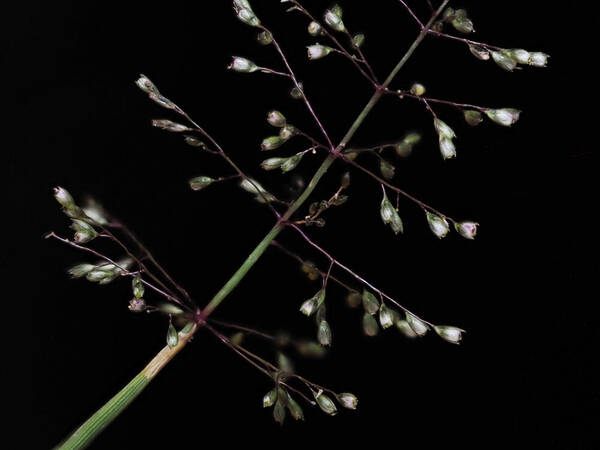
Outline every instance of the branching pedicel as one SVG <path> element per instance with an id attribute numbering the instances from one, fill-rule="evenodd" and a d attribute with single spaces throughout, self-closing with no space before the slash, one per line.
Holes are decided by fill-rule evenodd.
<path id="1" fill-rule="evenodd" d="M 278 347 L 293 346 L 303 356 L 320 356 L 332 340 L 332 331 L 326 316 L 326 290 L 331 280 L 348 290 L 347 303 L 353 307 L 363 306 L 363 332 L 370 337 L 394 325 L 407 337 L 422 336 L 432 329 L 444 340 L 458 345 L 465 330 L 452 326 L 436 325 L 415 314 L 351 269 L 310 238 L 305 227 L 326 225 L 321 215 L 328 209 L 345 203 L 349 198 L 342 193 L 350 184 L 350 174 L 343 175 L 339 189 L 327 200 L 313 202 L 301 217 L 295 217 L 331 164 L 338 159 L 368 174 L 382 188 L 381 219 L 396 234 L 404 232 L 398 206 L 401 197 L 407 198 L 422 208 L 429 227 L 435 236 L 443 238 L 454 228 L 463 238 L 474 239 L 479 224 L 469 221 L 458 221 L 419 200 L 392 184 L 396 167 L 382 156 L 386 150 L 393 150 L 401 157 L 407 156 L 420 139 L 420 135 L 411 132 L 398 141 L 366 148 L 353 148 L 348 146 L 353 135 L 380 98 L 385 95 L 417 100 L 431 113 L 443 159 L 455 158 L 454 132 L 435 112 L 431 105 L 444 104 L 462 110 L 467 124 L 477 126 L 486 116 L 498 125 L 509 126 L 518 120 L 520 111 L 510 108 L 491 108 L 426 97 L 424 85 L 416 83 L 407 89 L 393 89 L 388 86 L 427 34 L 464 43 L 473 55 L 482 60 L 492 60 L 504 70 L 513 71 L 518 65 L 545 66 L 548 58 L 544 53 L 502 48 L 447 34 L 442 31 L 448 24 L 461 33 L 472 33 L 473 25 L 465 10 L 447 7 L 449 0 L 444 1 L 424 24 L 403 0 L 399 0 L 420 28 L 418 37 L 382 84 L 361 49 L 365 35 L 351 33 L 344 22 L 341 8 L 336 5 L 325 11 L 322 24 L 296 0 L 281 0 L 290 4 L 288 12 L 298 12 L 308 19 L 308 34 L 328 42 L 308 45 L 308 59 L 317 59 L 332 55 L 341 55 L 353 65 L 375 90 L 371 99 L 340 142 L 336 146 L 324 127 L 274 35 L 256 16 L 247 0 L 233 0 L 233 10 L 241 21 L 258 30 L 257 42 L 276 51 L 282 62 L 282 69 L 261 67 L 245 57 L 234 56 L 229 69 L 242 73 L 258 72 L 286 78 L 291 82 L 291 95 L 304 103 L 321 134 L 316 138 L 293 126 L 281 112 L 273 110 L 267 114 L 267 122 L 279 131 L 277 135 L 266 137 L 261 144 L 262 151 L 274 151 L 293 138 L 307 141 L 306 148 L 290 157 L 269 157 L 260 164 L 264 170 L 281 169 L 284 173 L 294 170 L 304 158 L 321 152 L 327 155 L 303 192 L 292 202 L 282 201 L 249 176 L 236 164 L 215 139 L 174 102 L 163 95 L 147 76 L 141 75 L 136 84 L 150 99 L 180 117 L 182 123 L 168 119 L 152 120 L 154 126 L 183 136 L 184 143 L 221 158 L 233 169 L 234 174 L 217 177 L 202 175 L 189 180 L 190 187 L 197 191 L 216 183 L 239 179 L 240 187 L 271 209 L 277 222 L 225 285 L 204 308 L 198 307 L 190 295 L 166 271 L 128 228 L 93 201 L 80 207 L 64 188 L 56 188 L 54 196 L 72 222 L 75 237 L 71 241 L 52 232 L 46 235 L 99 258 L 95 263 L 80 264 L 69 269 L 70 276 L 104 284 L 122 277 L 131 278 L 133 295 L 128 307 L 132 311 L 164 314 L 168 318 L 167 345 L 136 378 L 79 428 L 62 444 L 62 448 L 83 448 L 128 405 L 174 355 L 180 351 L 199 328 L 204 327 L 233 351 L 273 381 L 274 386 L 263 398 L 263 407 L 273 407 L 274 420 L 282 424 L 288 412 L 295 419 L 304 419 L 304 413 L 297 400 L 301 399 L 331 415 L 337 414 L 336 402 L 344 408 L 356 409 L 358 400 L 352 393 L 339 393 L 308 380 L 295 372 L 289 359 L 280 351 L 277 363 L 270 362 L 242 346 L 243 336 L 255 336 L 274 342 Z M 215 320 L 209 317 L 270 245 L 300 262 L 304 271 L 313 279 L 322 278 L 322 286 L 315 295 L 301 303 L 300 312 L 316 318 L 318 342 L 294 339 L 288 336 L 275 336 L 241 325 Z M 327 258 L 329 266 L 323 271 L 274 240 L 284 228 L 298 233 L 309 246 Z M 104 238 L 110 240 L 125 254 L 118 260 L 86 246 L 90 241 Z M 379 158 L 380 175 L 373 173 L 356 161 L 366 154 Z M 163 298 L 165 302 L 148 304 L 145 299 L 149 290 Z M 339 278 L 344 274 L 354 280 L 355 288 Z M 236 333 L 228 338 L 223 329 L 234 329 Z M 396 193 L 395 205 L 388 196 L 390 190 Z M 178 333 L 175 324 L 183 327 Z"/>

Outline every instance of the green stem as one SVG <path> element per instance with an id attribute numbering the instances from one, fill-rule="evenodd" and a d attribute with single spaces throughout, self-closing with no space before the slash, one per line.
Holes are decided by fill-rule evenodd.
<path id="1" fill-rule="evenodd" d="M 226 283 L 217 293 L 202 311 L 204 317 L 208 317 L 213 311 L 237 285 L 264 252 L 285 226 L 285 223 L 291 216 L 304 202 L 308 198 L 315 188 L 322 177 L 336 158 L 330 154 L 323 162 L 312 178 L 305 190 L 288 209 L 282 217 L 256 247 L 250 254 L 244 262 Z"/>
<path id="2" fill-rule="evenodd" d="M 149 362 L 147 366 L 122 389 L 78 428 L 62 443 L 57 446 L 54 450 L 76 450 L 85 448 L 135 399 L 166 364 L 187 344 L 198 328 L 195 324 L 188 324 L 179 334 L 178 344 L 173 348 L 166 346 Z"/>
<path id="3" fill-rule="evenodd" d="M 336 149 L 323 162 L 305 189 L 295 202 L 291 205 L 281 218 L 250 254 L 244 262 L 227 282 L 217 293 L 203 310 L 204 317 L 210 315 L 214 310 L 239 283 L 285 226 L 286 222 L 292 215 L 307 199 L 314 190 L 322 177 L 358 129 L 396 75 L 413 53 L 449 0 L 445 0 L 435 13 L 397 65 L 386 79 L 383 85 L 378 88 L 352 125 Z M 197 330 L 198 326 L 194 324 L 187 327 L 179 333 L 179 343 L 173 350 L 167 346 L 158 353 L 142 372 L 138 375 L 63 442 L 56 449 L 61 450 L 83 449 L 130 404 L 165 365 L 184 347 Z"/>

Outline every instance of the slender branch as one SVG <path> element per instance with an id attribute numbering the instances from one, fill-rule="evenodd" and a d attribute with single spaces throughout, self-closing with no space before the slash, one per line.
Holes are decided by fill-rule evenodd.
<path id="1" fill-rule="evenodd" d="M 284 72 L 282 72 L 267 68 L 263 67 L 261 67 L 260 70 L 261 72 L 271 74 L 282 76 L 287 78 L 291 78 L 289 74 Z"/>
<path id="2" fill-rule="evenodd" d="M 404 0 L 399 0 L 400 2 L 407 10 L 412 17 L 418 24 L 421 29 L 425 28 L 423 24 L 413 11 L 406 3 Z"/>
<path id="3" fill-rule="evenodd" d="M 208 133 L 184 111 L 177 107 L 181 115 L 182 115 L 196 128 L 194 129 L 207 138 L 217 150 L 218 154 L 245 180 L 251 184 L 256 190 L 258 194 L 278 218 L 280 217 L 280 213 L 275 209 L 263 191 L 257 186 L 255 181 L 246 175 L 237 165 L 225 152 L 215 139 Z M 281 203 L 286 203 L 277 200 L 275 196 L 267 191 L 265 192 Z"/>
<path id="4" fill-rule="evenodd" d="M 124 243 L 120 240 L 109 230 L 105 227 L 101 227 L 102 231 L 106 234 L 106 236 L 121 247 L 139 266 L 147 275 L 151 278 L 164 290 L 169 293 L 172 298 L 177 298 L 174 292 L 164 283 L 148 269 L 144 263 L 132 253 Z M 192 306 L 196 306 L 192 299 L 188 295 L 187 300 Z M 179 300 L 179 304 L 183 304 L 183 301 Z"/>
<path id="5" fill-rule="evenodd" d="M 435 103 L 448 105 L 460 109 L 474 109 L 483 112 L 491 108 L 484 107 L 465 103 L 461 103 L 452 101 L 428 97 L 425 97 L 412 94 L 408 91 L 402 90 L 394 91 L 389 89 L 385 91 L 387 94 L 394 95 L 400 98 L 407 97 L 426 103 Z"/>
<path id="6" fill-rule="evenodd" d="M 378 79 L 374 71 L 365 56 L 362 50 L 359 46 L 355 47 L 352 43 L 353 43 L 353 38 L 349 31 L 346 29 L 344 32 L 353 47 L 355 48 L 361 59 L 361 61 L 365 66 L 369 72 L 376 85 L 380 84 L 379 83 Z"/>
<path id="7" fill-rule="evenodd" d="M 292 0 L 292 2 L 300 12 L 304 14 L 310 21 L 318 23 L 321 25 L 321 29 L 323 34 L 332 41 L 337 48 L 337 52 L 343 55 L 353 63 L 357 69 L 375 88 L 378 84 L 377 78 L 370 66 L 362 54 L 363 53 L 358 53 L 362 59 L 359 60 L 347 50 L 327 28 L 323 26 L 296 0 Z M 372 75 L 367 74 L 360 65 L 358 61 L 362 62 Z M 351 36 L 347 33 L 350 38 L 350 42 L 352 40 Z"/>
<path id="8" fill-rule="evenodd" d="M 440 37 L 465 43 L 465 44 L 479 46 L 484 48 L 499 51 L 505 50 L 501 47 L 500 47 L 472 40 L 451 35 L 442 32 L 431 30 L 428 33 L 434 36 Z"/>
<path id="9" fill-rule="evenodd" d="M 325 138 L 330 149 L 333 150 L 334 146 L 329 136 L 312 106 L 305 93 L 303 88 L 298 81 L 294 72 L 273 33 L 263 25 L 259 27 L 272 36 L 272 43 L 280 56 L 296 88 L 301 92 L 303 100 L 321 132 Z"/>
<path id="10" fill-rule="evenodd" d="M 48 238 L 54 238 L 70 246 L 90 253 L 108 262 L 121 270 L 121 276 L 136 276 L 141 272 L 131 272 L 126 269 L 113 260 L 103 254 L 88 247 L 82 246 L 65 238 L 60 237 L 53 232 L 49 232 L 43 237 Z M 140 278 L 142 283 L 166 298 L 191 312 L 193 310 L 178 298 L 171 295 L 155 286 L 142 278 Z"/>
<path id="11" fill-rule="evenodd" d="M 222 321 L 214 319 L 210 319 L 209 322 L 216 325 L 244 332 L 245 333 L 253 335 L 258 336 L 267 340 L 273 341 L 277 341 L 277 336 L 266 333 L 249 327 L 227 322 Z"/>
<path id="12" fill-rule="evenodd" d="M 445 218 L 449 220 L 454 223 L 457 223 L 457 221 L 449 216 L 439 211 L 418 199 L 413 196 L 409 194 L 405 191 L 393 185 L 386 180 L 380 177 L 371 171 L 350 158 L 348 158 L 343 154 L 342 157 L 346 162 L 362 171 L 381 184 L 387 187 L 417 204 L 422 208 L 430 211 L 441 217 Z"/>
<path id="13" fill-rule="evenodd" d="M 280 250 L 285 254 L 296 260 L 302 264 L 307 264 L 307 261 L 303 259 L 298 255 L 291 251 L 285 247 L 280 243 L 275 240 L 270 244 L 272 245 Z M 335 282 L 344 288 L 351 292 L 357 291 L 343 282 L 330 274 L 329 279 Z M 326 273 L 318 268 L 319 267 L 314 266 L 316 271 L 320 274 L 321 277 L 325 277 Z"/>
<path id="14" fill-rule="evenodd" d="M 473 45 L 480 46 L 485 48 L 499 51 L 504 49 L 503 48 L 480 42 L 475 41 L 460 37 L 447 34 L 436 30 L 430 29 L 428 33 L 435 36 L 457 41 L 462 42 L 469 45 Z M 424 27 L 422 23 L 411 8 L 408 6 L 404 0 L 398 0 L 407 10 L 412 17 L 417 23 L 422 30 Z M 431 3 L 428 1 L 430 8 L 432 8 Z"/>
<path id="15" fill-rule="evenodd" d="M 405 312 L 417 318 L 428 325 L 433 326 L 432 323 L 420 318 L 420 317 L 413 313 L 397 301 L 356 273 L 338 260 L 308 237 L 306 233 L 299 227 L 294 224 L 289 224 L 289 226 L 296 230 L 308 244 L 323 254 L 331 263 L 336 265 L 363 284 L 387 299 Z"/>
<path id="16" fill-rule="evenodd" d="M 291 385 L 280 379 L 283 376 L 299 379 L 308 386 L 312 386 L 318 389 L 320 388 L 329 392 L 334 392 L 328 389 L 323 388 L 296 374 L 281 371 L 278 367 L 238 344 L 234 344 L 230 339 L 209 325 L 205 326 L 222 342 L 245 360 L 270 378 L 275 380 L 276 384 L 282 385 L 301 396 L 301 397 L 312 405 L 316 403 L 303 393 Z"/>
<path id="17" fill-rule="evenodd" d="M 111 223 L 110 226 L 117 228 L 121 230 L 127 235 L 130 240 L 134 242 L 137 247 L 142 251 L 146 258 L 150 260 L 154 266 L 158 269 L 165 278 L 191 302 L 192 302 L 191 298 L 185 289 L 172 278 L 169 274 L 158 262 L 152 254 L 142 243 L 137 237 L 127 226 L 117 219 L 116 221 Z M 114 218 L 111 214 L 111 218 L 114 219 Z"/>

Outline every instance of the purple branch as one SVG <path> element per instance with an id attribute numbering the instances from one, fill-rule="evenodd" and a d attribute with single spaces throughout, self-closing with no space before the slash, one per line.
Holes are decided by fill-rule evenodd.
<path id="1" fill-rule="evenodd" d="M 331 263 L 336 265 L 352 276 L 364 285 L 376 292 L 382 297 L 384 297 L 406 313 L 411 315 L 425 323 L 431 326 L 435 326 L 430 322 L 426 321 L 410 311 L 394 299 L 370 283 L 365 279 L 354 272 L 349 268 L 341 263 L 321 247 L 309 238 L 305 232 L 298 226 L 292 223 L 288 223 L 288 225 L 297 231 L 307 243 L 324 255 Z"/>
<path id="2" fill-rule="evenodd" d="M 286 57 L 279 44 L 275 38 L 272 32 L 262 25 L 259 27 L 272 36 L 272 43 L 280 56 L 295 86 L 302 94 L 302 98 L 310 113 L 327 142 L 330 150 L 334 152 L 335 147 L 320 120 L 315 112 L 302 87 L 299 83 L 291 67 L 288 62 Z"/>

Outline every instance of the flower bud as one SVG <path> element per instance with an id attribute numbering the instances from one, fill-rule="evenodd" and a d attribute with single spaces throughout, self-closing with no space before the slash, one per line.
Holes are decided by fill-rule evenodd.
<path id="1" fill-rule="evenodd" d="M 261 164 L 261 167 L 265 170 L 273 170 L 278 168 L 289 158 L 281 157 L 275 157 L 264 160 Z"/>
<path id="2" fill-rule="evenodd" d="M 265 31 L 263 31 L 257 34 L 257 42 L 260 44 L 265 46 L 271 44 L 273 40 L 272 36 L 269 32 Z"/>
<path id="3" fill-rule="evenodd" d="M 417 337 L 417 335 L 410 326 L 408 322 L 405 320 L 399 320 L 395 322 L 396 326 L 402 333 L 405 337 L 412 338 Z"/>
<path id="4" fill-rule="evenodd" d="M 519 119 L 520 111 L 516 109 L 512 108 L 503 108 L 501 109 L 489 109 L 485 111 L 486 115 L 493 121 L 498 124 L 504 126 L 509 126 L 515 123 Z"/>
<path id="5" fill-rule="evenodd" d="M 233 0 L 233 7 L 238 19 L 247 24 L 255 27 L 260 25 L 260 21 L 258 19 L 255 15 L 248 1 L 246 0 Z"/>
<path id="6" fill-rule="evenodd" d="M 379 311 L 379 320 L 380 324 L 383 329 L 386 329 L 393 325 L 393 312 L 382 303 Z"/>
<path id="7" fill-rule="evenodd" d="M 304 414 L 302 409 L 298 403 L 286 392 L 286 397 L 285 402 L 289 412 L 292 417 L 296 420 L 304 420 Z"/>
<path id="8" fill-rule="evenodd" d="M 362 33 L 358 33 L 352 37 L 352 43 L 353 47 L 358 48 L 360 48 L 363 44 L 365 39 L 365 35 Z"/>
<path id="9" fill-rule="evenodd" d="M 239 9 L 236 13 L 238 19 L 247 24 L 251 26 L 256 27 L 260 25 L 260 21 L 253 12 L 254 11 L 244 8 L 243 9 Z"/>
<path id="10" fill-rule="evenodd" d="M 313 395 L 317 403 L 321 410 L 328 414 L 333 416 L 337 413 L 337 409 L 333 401 L 329 397 L 324 394 L 322 390 L 319 390 L 319 392 L 314 392 L 313 390 Z"/>
<path id="11" fill-rule="evenodd" d="M 131 299 L 128 306 L 128 309 L 133 312 L 141 312 L 145 310 L 146 308 L 146 303 L 144 299 L 142 298 L 137 298 L 137 297 Z"/>
<path id="12" fill-rule="evenodd" d="M 98 236 L 98 234 L 94 228 L 90 224 L 85 221 L 77 219 L 72 219 L 72 223 L 71 228 L 76 231 L 74 238 L 75 241 L 79 243 L 84 243 L 88 242 L 92 240 Z"/>
<path id="13" fill-rule="evenodd" d="M 191 179 L 188 182 L 192 190 L 197 191 L 201 190 L 210 185 L 215 181 L 213 178 L 206 176 L 199 176 Z"/>
<path id="14" fill-rule="evenodd" d="M 271 390 L 263 396 L 263 407 L 269 407 L 273 406 L 276 400 L 277 396 L 277 391 L 274 389 Z"/>
<path id="15" fill-rule="evenodd" d="M 167 344 L 171 349 L 177 346 L 179 338 L 178 334 L 175 328 L 172 323 L 170 323 L 168 329 L 167 336 L 166 338 Z"/>
<path id="16" fill-rule="evenodd" d="M 79 264 L 72 267 L 68 269 L 68 273 L 71 277 L 72 278 L 80 278 L 86 275 L 90 272 L 96 268 L 96 266 L 91 264 L 83 263 L 84 264 Z"/>
<path id="17" fill-rule="evenodd" d="M 110 270 L 95 269 L 87 273 L 86 278 L 88 281 L 95 282 L 102 282 L 107 279 L 111 281 L 115 278 L 114 272 Z M 106 285 L 106 282 L 102 283 Z"/>
<path id="18" fill-rule="evenodd" d="M 182 309 L 175 305 L 171 303 L 162 303 L 158 305 L 158 309 L 165 314 L 172 315 L 179 315 L 183 313 L 184 312 Z"/>
<path id="19" fill-rule="evenodd" d="M 434 126 L 439 136 L 448 139 L 452 139 L 456 137 L 456 136 L 452 128 L 450 127 L 444 122 L 437 118 L 435 118 L 434 121 Z"/>
<path id="20" fill-rule="evenodd" d="M 482 115 L 480 111 L 472 110 L 464 110 L 463 112 L 466 123 L 471 126 L 476 126 L 480 124 L 483 119 Z"/>
<path id="21" fill-rule="evenodd" d="M 417 144 L 421 139 L 421 135 L 415 132 L 407 133 L 401 141 L 395 144 L 395 149 L 398 156 L 403 157 L 408 157 L 412 152 L 413 146 Z"/>
<path id="22" fill-rule="evenodd" d="M 70 193 L 65 189 L 61 187 L 55 187 L 54 190 L 54 196 L 57 201 L 65 208 L 69 208 L 75 205 L 74 200 Z"/>
<path id="23" fill-rule="evenodd" d="M 455 17 L 451 22 L 452 26 L 459 32 L 467 34 L 473 32 L 474 30 L 473 24 L 471 20 L 465 17 Z"/>
<path id="24" fill-rule="evenodd" d="M 284 141 L 281 137 L 277 136 L 272 136 L 264 139 L 261 144 L 261 147 L 263 151 L 268 151 L 276 149 L 280 147 L 284 142 Z"/>
<path id="25" fill-rule="evenodd" d="M 456 149 L 454 143 L 449 139 L 443 137 L 439 137 L 439 144 L 440 152 L 442 155 L 444 160 L 456 157 Z"/>
<path id="26" fill-rule="evenodd" d="M 345 31 L 345 27 L 342 18 L 342 13 L 341 8 L 337 5 L 326 11 L 324 17 L 325 23 L 333 29 L 341 32 Z"/>
<path id="27" fill-rule="evenodd" d="M 362 302 L 362 297 L 358 292 L 354 291 L 351 291 L 346 297 L 346 302 L 347 306 L 351 308 L 355 308 L 359 306 Z"/>
<path id="28" fill-rule="evenodd" d="M 283 402 L 281 398 L 278 398 L 275 404 L 273 412 L 273 417 L 275 421 L 281 425 L 283 425 L 285 418 L 286 414 L 286 410 Z"/>
<path id="29" fill-rule="evenodd" d="M 163 107 L 168 109 L 172 109 L 176 111 L 181 112 L 181 111 L 177 105 L 170 100 L 163 96 L 157 93 L 151 93 L 150 95 L 149 93 L 149 98 L 159 105 Z"/>
<path id="30" fill-rule="evenodd" d="M 439 238 L 444 238 L 447 234 L 449 230 L 449 225 L 445 218 L 439 216 L 428 211 L 426 211 L 426 217 L 430 228 L 433 233 Z"/>
<path id="31" fill-rule="evenodd" d="M 341 179 L 340 184 L 341 182 L 341 187 L 346 188 L 350 185 L 351 179 L 349 172 L 345 172 L 342 176 Z"/>
<path id="32" fill-rule="evenodd" d="M 302 305 L 300 309 L 301 312 L 306 315 L 309 316 L 318 310 L 323 303 L 325 299 L 325 295 L 326 291 L 322 289 L 316 293 L 313 297 L 305 301 Z"/>
<path id="33" fill-rule="evenodd" d="M 238 346 L 242 344 L 245 336 L 246 335 L 242 332 L 235 332 L 229 339 L 231 344 Z"/>
<path id="34" fill-rule="evenodd" d="M 377 321 L 374 316 L 366 312 L 363 316 L 362 325 L 364 334 L 367 336 L 372 337 L 378 334 L 379 330 L 378 326 Z"/>
<path id="35" fill-rule="evenodd" d="M 265 198 L 268 202 L 276 200 L 275 199 L 272 194 L 266 191 L 256 180 L 244 178 L 240 183 L 240 187 L 247 192 L 251 193 L 256 195 L 256 199 L 259 201 L 264 202 Z"/>
<path id="36" fill-rule="evenodd" d="M 298 153 L 292 157 L 286 158 L 285 157 L 285 161 L 281 164 L 281 169 L 284 173 L 292 170 L 298 165 L 301 160 L 303 156 L 303 153 Z"/>
<path id="37" fill-rule="evenodd" d="M 144 285 L 140 277 L 138 276 L 137 276 L 133 278 L 132 283 L 132 288 L 134 296 L 139 299 L 143 297 L 145 290 Z"/>
<path id="38" fill-rule="evenodd" d="M 507 71 L 513 71 L 517 65 L 517 61 L 512 57 L 504 51 L 491 51 L 491 55 L 496 64 L 503 69 Z"/>
<path id="39" fill-rule="evenodd" d="M 380 160 L 380 171 L 382 175 L 385 179 L 390 180 L 394 177 L 395 171 L 395 167 L 390 163 L 382 158 Z"/>
<path id="40" fill-rule="evenodd" d="M 297 130 L 294 126 L 290 125 L 284 125 L 284 126 L 280 128 L 279 137 L 285 141 L 289 140 L 292 137 L 297 134 Z"/>
<path id="41" fill-rule="evenodd" d="M 138 87 L 143 91 L 148 94 L 158 94 L 159 92 L 155 85 L 144 75 L 140 74 L 139 78 L 135 82 Z"/>
<path id="42" fill-rule="evenodd" d="M 470 44 L 469 47 L 470 52 L 476 57 L 481 60 L 489 60 L 490 56 L 490 52 L 485 48 L 477 45 L 474 45 Z"/>
<path id="43" fill-rule="evenodd" d="M 439 326 L 435 325 L 434 329 L 439 336 L 448 342 L 456 344 L 459 344 L 462 338 L 462 333 L 464 330 L 455 327 L 449 326 Z"/>
<path id="44" fill-rule="evenodd" d="M 336 396 L 336 397 L 339 403 L 344 407 L 348 409 L 356 410 L 357 408 L 358 400 L 356 396 L 354 394 L 350 393 L 341 393 Z"/>
<path id="45" fill-rule="evenodd" d="M 74 237 L 74 241 L 81 244 L 86 243 L 94 239 L 97 235 L 95 232 L 91 232 L 84 230 L 80 231 L 75 232 Z"/>
<path id="46" fill-rule="evenodd" d="M 293 363 L 283 352 L 279 351 L 277 356 L 278 366 L 281 371 L 291 374 L 295 371 Z"/>
<path id="47" fill-rule="evenodd" d="M 507 52 L 517 63 L 522 64 L 529 64 L 529 60 L 531 56 L 530 52 L 527 51 L 523 49 L 509 49 L 511 50 L 507 50 Z"/>
<path id="48" fill-rule="evenodd" d="M 286 119 L 284 115 L 280 112 L 276 110 L 272 110 L 268 113 L 267 117 L 267 121 L 271 126 L 278 127 L 284 127 L 286 124 Z"/>
<path id="49" fill-rule="evenodd" d="M 443 11 L 442 15 L 442 19 L 446 21 L 451 19 L 454 15 L 455 14 L 455 10 L 453 8 L 449 7 L 448 7 Z"/>
<path id="50" fill-rule="evenodd" d="M 179 132 L 190 131 L 190 128 L 181 124 L 165 119 L 160 119 L 158 120 L 152 120 L 152 126 L 168 131 L 173 132 Z"/>
<path id="51" fill-rule="evenodd" d="M 308 33 L 313 36 L 318 36 L 324 33 L 320 24 L 314 21 L 311 21 L 308 26 Z"/>
<path id="52" fill-rule="evenodd" d="M 410 92 L 412 95 L 421 96 L 426 92 L 426 90 L 425 86 L 419 83 L 415 83 L 411 86 L 410 91 Z"/>
<path id="53" fill-rule="evenodd" d="M 544 67 L 547 65 L 547 61 L 549 57 L 550 56 L 546 54 L 541 52 L 532 52 L 529 59 L 528 64 L 537 67 Z"/>
<path id="54" fill-rule="evenodd" d="M 252 10 L 251 6 L 248 0 L 233 0 L 233 5 L 234 9 L 247 9 Z"/>
<path id="55" fill-rule="evenodd" d="M 313 341 L 301 341 L 296 343 L 296 349 L 300 355 L 304 357 L 315 358 L 321 358 L 327 353 L 326 349 L 318 343 Z"/>
<path id="56" fill-rule="evenodd" d="M 237 72 L 248 73 L 256 71 L 260 69 L 255 63 L 245 58 L 241 57 L 234 56 L 231 62 L 227 68 L 233 70 Z"/>
<path id="57" fill-rule="evenodd" d="M 186 135 L 184 138 L 186 144 L 187 144 L 193 147 L 200 147 L 204 149 L 206 149 L 206 144 L 204 144 L 204 142 L 199 139 L 195 137 L 190 135 Z"/>
<path id="58" fill-rule="evenodd" d="M 330 47 L 319 44 L 315 44 L 307 47 L 308 58 L 311 60 L 314 60 L 322 58 L 328 55 L 333 49 Z"/>
<path id="59" fill-rule="evenodd" d="M 375 295 L 370 292 L 364 289 L 362 295 L 362 300 L 363 306 L 366 312 L 372 315 L 376 313 L 380 309 L 380 304 Z"/>
<path id="60" fill-rule="evenodd" d="M 86 198 L 84 206 L 82 208 L 83 213 L 95 224 L 102 226 L 103 225 L 107 225 L 109 222 L 107 213 L 101 205 L 92 198 Z"/>
<path id="61" fill-rule="evenodd" d="M 303 98 L 303 94 L 302 92 L 303 86 L 301 82 L 298 83 L 299 87 L 299 88 L 295 86 L 291 89 L 290 94 L 290 96 L 294 99 L 299 100 Z"/>
<path id="62" fill-rule="evenodd" d="M 326 320 L 321 320 L 318 327 L 317 337 L 319 342 L 323 346 L 330 346 L 332 339 L 332 333 L 329 324 Z"/>
<path id="63" fill-rule="evenodd" d="M 466 221 L 465 222 L 455 223 L 454 225 L 456 230 L 459 234 L 465 238 L 469 239 L 473 239 L 476 235 L 477 231 L 478 223 Z"/>
<path id="64" fill-rule="evenodd" d="M 417 336 L 422 336 L 426 334 L 429 328 L 426 324 L 415 316 L 409 313 L 406 313 L 406 320 L 411 328 Z"/>
<path id="65" fill-rule="evenodd" d="M 385 224 L 389 224 L 395 234 L 402 233 L 403 231 L 403 223 L 397 211 L 393 206 L 385 194 L 384 195 L 380 208 L 380 214 L 382 219 Z"/>

